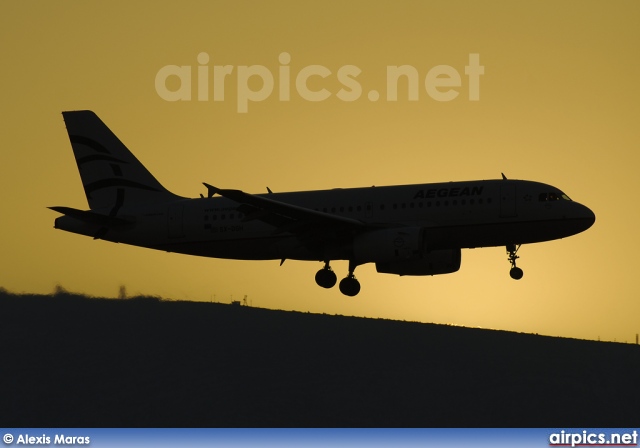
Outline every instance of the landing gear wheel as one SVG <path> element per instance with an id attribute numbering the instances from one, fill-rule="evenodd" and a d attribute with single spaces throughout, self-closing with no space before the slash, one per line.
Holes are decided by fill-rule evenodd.
<path id="1" fill-rule="evenodd" d="M 336 284 L 337 280 L 337 276 L 328 265 L 328 262 L 324 268 L 319 270 L 316 274 L 315 279 L 317 284 L 322 287 L 327 289 L 331 288 Z"/>
<path id="2" fill-rule="evenodd" d="M 341 280 L 339 287 L 340 291 L 345 295 L 352 297 L 357 295 L 361 290 L 360 284 L 356 278 L 352 275 Z"/>
<path id="3" fill-rule="evenodd" d="M 516 255 L 521 245 L 509 244 L 506 248 L 508 255 L 508 259 L 511 265 L 510 275 L 512 279 L 518 280 L 523 277 L 523 270 L 516 266 L 516 260 L 520 257 Z"/>

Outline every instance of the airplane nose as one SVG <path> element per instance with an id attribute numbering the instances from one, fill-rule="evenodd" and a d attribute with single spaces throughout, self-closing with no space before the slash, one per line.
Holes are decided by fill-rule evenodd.
<path id="1" fill-rule="evenodd" d="M 580 214 L 580 218 L 582 221 L 584 225 L 584 230 L 586 230 L 592 226 L 595 222 L 596 217 L 593 211 L 587 207 L 583 205 L 581 205 Z"/>

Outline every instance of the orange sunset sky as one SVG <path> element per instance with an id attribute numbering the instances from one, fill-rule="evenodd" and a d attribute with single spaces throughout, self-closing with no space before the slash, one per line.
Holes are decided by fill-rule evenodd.
<path id="1" fill-rule="evenodd" d="M 47 2 L 7 0 L 0 15 L 2 102 L 0 113 L 3 211 L 0 238 L 0 286 L 15 292 L 50 293 L 58 283 L 70 291 L 113 297 L 124 284 L 128 292 L 162 296 L 169 299 L 229 302 L 247 297 L 257 307 L 462 325 L 569 337 L 633 342 L 640 331 L 640 293 L 636 280 L 639 248 L 640 132 L 640 3 L 636 1 L 322 1 Z M 377 274 L 373 265 L 360 266 L 356 272 L 363 289 L 355 299 L 317 286 L 313 278 L 322 263 L 206 259 L 115 244 L 54 230 L 52 205 L 88 208 L 62 118 L 62 110 L 93 109 L 169 191 L 193 198 L 206 191 L 201 182 L 253 193 L 351 187 L 499 178 L 502 171 L 510 178 L 534 180 L 554 185 L 595 212 L 597 219 L 592 229 L 571 238 L 521 247 L 519 265 L 526 274 L 519 283 L 509 278 L 505 248 L 464 249 L 459 273 L 415 278 Z M 456 97 L 445 102 L 430 95 L 424 83 L 430 70 L 444 64 L 461 74 Z M 264 86 L 258 76 L 250 78 L 244 91 L 239 67 L 262 66 L 274 76 L 274 90 L 261 101 L 248 101 L 246 113 L 239 111 L 239 96 L 247 89 L 258 91 Z M 406 80 L 399 82 L 397 102 L 386 97 L 387 66 L 413 66 L 420 77 L 416 100 L 408 101 Z M 175 74 L 163 84 L 170 92 L 190 87 L 191 100 L 168 101 L 157 91 L 157 74 L 167 65 L 191 66 L 191 86 L 182 85 Z M 309 77 L 308 89 L 330 93 L 323 101 L 310 101 L 296 90 L 296 76 L 308 66 L 325 66 L 329 75 Z M 360 97 L 341 100 L 340 68 L 357 66 Z M 465 68 L 475 53 L 483 69 L 476 101 Z M 222 89 L 214 81 L 215 66 L 234 66 Z M 289 100 L 280 97 L 283 67 L 290 73 Z M 347 261 L 331 263 L 340 279 L 347 273 Z M 201 85 L 198 67 L 207 67 L 208 75 Z M 207 86 L 209 98 L 198 98 L 199 88 Z"/>

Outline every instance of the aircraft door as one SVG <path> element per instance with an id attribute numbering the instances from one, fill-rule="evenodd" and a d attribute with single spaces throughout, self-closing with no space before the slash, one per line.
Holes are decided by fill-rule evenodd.
<path id="1" fill-rule="evenodd" d="M 183 212 L 183 205 L 182 204 L 178 205 L 173 205 L 169 206 L 168 211 L 168 238 L 175 238 L 184 237 Z"/>
<path id="2" fill-rule="evenodd" d="M 506 218 L 511 217 L 517 216 L 516 203 L 516 184 L 506 181 L 501 185 L 500 192 L 500 217 Z"/>

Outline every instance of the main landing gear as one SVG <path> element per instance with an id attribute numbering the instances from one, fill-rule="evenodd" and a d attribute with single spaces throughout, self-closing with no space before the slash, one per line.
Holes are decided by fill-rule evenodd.
<path id="1" fill-rule="evenodd" d="M 331 288 L 335 285 L 337 281 L 337 277 L 331 268 L 327 260 L 324 267 L 316 273 L 315 279 L 317 284 L 322 287 L 327 289 Z"/>
<path id="2" fill-rule="evenodd" d="M 510 244 L 506 246 L 506 248 L 508 255 L 508 259 L 511 265 L 510 274 L 511 278 L 518 280 L 523 277 L 523 269 L 516 267 L 516 260 L 520 257 L 516 255 L 521 245 Z"/>
<path id="3" fill-rule="evenodd" d="M 339 288 L 343 294 L 351 297 L 355 296 L 359 293 L 361 288 L 359 283 L 354 274 L 356 264 L 350 261 L 349 266 L 349 275 L 340 281 Z M 333 287 L 337 281 L 337 277 L 329 265 L 330 261 L 325 261 L 325 266 L 316 273 L 315 279 L 317 284 L 322 287 L 328 289 Z"/>

